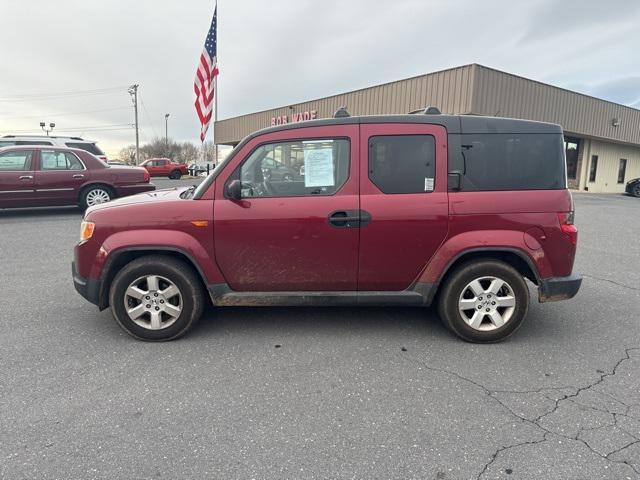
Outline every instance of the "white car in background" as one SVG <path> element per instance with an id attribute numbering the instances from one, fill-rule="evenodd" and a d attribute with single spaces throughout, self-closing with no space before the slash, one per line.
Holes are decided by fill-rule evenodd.
<path id="1" fill-rule="evenodd" d="M 107 158 L 105 154 L 97 145 L 95 141 L 86 140 L 80 137 L 73 137 L 34 135 L 5 135 L 0 138 L 0 148 L 9 146 L 24 145 L 46 145 L 82 149 L 92 154 L 107 163 Z"/>

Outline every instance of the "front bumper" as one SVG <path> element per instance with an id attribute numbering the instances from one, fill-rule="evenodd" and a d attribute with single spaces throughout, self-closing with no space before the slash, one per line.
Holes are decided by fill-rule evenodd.
<path id="1" fill-rule="evenodd" d="M 75 262 L 72 262 L 72 274 L 75 290 L 87 300 L 95 305 L 100 306 L 100 300 L 101 282 L 95 279 L 82 277 L 76 272 Z"/>
<path id="2" fill-rule="evenodd" d="M 572 298 L 577 294 L 582 282 L 582 277 L 579 275 L 573 274 L 566 277 L 553 277 L 540 280 L 538 289 L 540 303 L 564 300 Z"/>

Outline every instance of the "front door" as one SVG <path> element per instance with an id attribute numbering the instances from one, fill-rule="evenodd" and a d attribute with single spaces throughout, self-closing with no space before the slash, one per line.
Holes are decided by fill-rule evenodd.
<path id="1" fill-rule="evenodd" d="M 446 130 L 441 126 L 425 124 L 393 124 L 389 125 L 363 124 L 361 128 L 361 210 L 370 216 L 370 223 L 360 231 L 360 241 L 358 291 L 399 291 L 409 288 L 445 239 L 448 229 L 447 156 Z"/>
<path id="2" fill-rule="evenodd" d="M 78 201 L 80 187 L 89 179 L 89 172 L 77 156 L 71 152 L 66 151 L 43 149 L 40 153 L 39 167 L 35 173 L 35 184 L 36 194 L 43 204 L 53 205 L 74 204 Z"/>
<path id="3" fill-rule="evenodd" d="M 357 285 L 359 222 L 347 218 L 356 216 L 359 209 L 358 183 L 359 141 L 357 124 L 303 128 L 276 132 L 255 138 L 242 148 L 216 180 L 214 210 L 214 236 L 216 261 L 229 286 L 235 291 L 356 291 Z M 275 161 L 294 172 L 304 165 L 304 174 L 292 178 L 276 177 L 268 166 Z M 234 180 L 241 180 L 242 197 L 239 201 L 225 197 L 225 187 Z"/>
<path id="4" fill-rule="evenodd" d="M 0 154 L 0 208 L 19 207 L 25 207 L 34 206 L 34 152 L 33 150 L 12 150 Z"/>

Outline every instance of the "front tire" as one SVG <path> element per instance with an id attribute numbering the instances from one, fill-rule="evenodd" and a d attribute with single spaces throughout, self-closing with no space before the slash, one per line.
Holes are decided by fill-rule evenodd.
<path id="1" fill-rule="evenodd" d="M 158 255 L 150 255 L 133 260 L 117 273 L 110 287 L 109 300 L 112 313 L 115 320 L 127 333 L 138 339 L 146 341 L 166 341 L 176 339 L 187 333 L 200 318 L 205 304 L 204 295 L 200 280 L 190 265 L 170 257 Z"/>
<path id="2" fill-rule="evenodd" d="M 110 188 L 103 185 L 93 185 L 85 188 L 80 197 L 79 207 L 85 211 L 88 207 L 100 204 L 105 203 L 116 197 Z"/>
<path id="3" fill-rule="evenodd" d="M 465 341 L 480 343 L 490 343 L 502 341 L 514 333 L 522 324 L 527 314 L 529 303 L 529 291 L 523 277 L 511 266 L 503 262 L 495 260 L 481 260 L 464 264 L 454 270 L 447 280 L 440 293 L 438 306 L 441 319 L 450 330 Z"/>
<path id="4" fill-rule="evenodd" d="M 632 190 L 632 195 L 640 198 L 640 182 L 636 183 Z"/>

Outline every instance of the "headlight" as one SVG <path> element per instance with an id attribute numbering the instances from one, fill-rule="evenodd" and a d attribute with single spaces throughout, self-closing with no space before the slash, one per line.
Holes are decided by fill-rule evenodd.
<path id="1" fill-rule="evenodd" d="M 86 241 L 92 237 L 95 227 L 95 223 L 86 221 L 82 221 L 80 231 L 80 243 Z"/>

